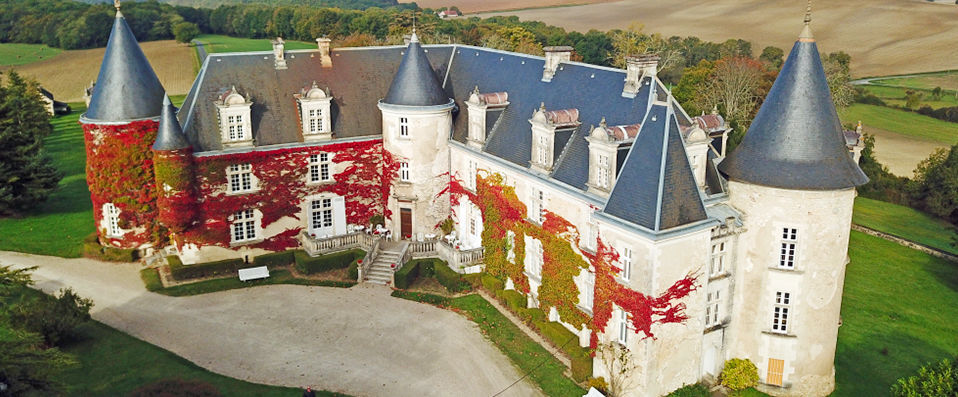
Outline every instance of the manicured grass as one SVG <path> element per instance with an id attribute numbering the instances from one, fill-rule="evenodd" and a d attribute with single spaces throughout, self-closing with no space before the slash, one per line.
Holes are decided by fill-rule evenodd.
<path id="1" fill-rule="evenodd" d="M 455 298 L 449 298 L 424 293 L 401 291 L 397 290 L 392 293 L 394 297 L 426 303 L 452 309 L 464 315 L 479 326 L 481 332 L 507 356 L 519 369 L 522 373 L 530 373 L 529 378 L 538 385 L 548 396 L 581 396 L 586 392 L 564 374 L 566 367 L 542 346 L 531 339 L 487 301 L 477 294 L 473 294 Z"/>
<path id="2" fill-rule="evenodd" d="M 844 124 L 853 124 L 860 120 L 866 125 L 918 139 L 952 145 L 958 142 L 958 123 L 953 123 L 906 111 L 881 106 L 860 104 L 856 103 L 839 113 Z"/>
<path id="3" fill-rule="evenodd" d="M 297 285 L 318 286 L 349 288 L 357 283 L 350 282 L 295 278 L 288 270 L 274 270 L 270 272 L 270 278 L 242 282 L 236 277 L 223 278 L 203 281 L 165 288 L 156 284 L 160 281 L 155 269 L 142 269 L 141 276 L 148 290 L 170 296 L 190 296 L 235 289 L 266 285 L 289 284 Z"/>
<path id="4" fill-rule="evenodd" d="M 924 73 L 910 77 L 902 77 L 877 80 L 877 84 L 906 87 L 927 90 L 931 90 L 936 87 L 940 87 L 944 90 L 950 90 L 954 96 L 954 91 L 958 86 L 958 70 L 945 71 L 930 73 Z"/>
<path id="5" fill-rule="evenodd" d="M 855 201 L 853 223 L 887 233 L 931 247 L 958 255 L 958 248 L 951 245 L 954 240 L 952 238 L 958 236 L 954 231 L 954 226 L 945 221 L 920 211 L 908 207 L 862 197 L 858 197 Z"/>
<path id="6" fill-rule="evenodd" d="M 890 105 L 905 106 L 905 100 L 906 92 L 910 88 L 888 86 L 880 85 L 864 85 L 865 89 L 881 99 L 886 103 Z M 954 90 L 945 90 L 939 100 L 933 100 L 930 91 L 921 90 L 922 98 L 919 107 L 927 105 L 933 108 L 950 107 L 958 106 L 958 99 L 955 98 Z"/>
<path id="7" fill-rule="evenodd" d="M 178 378 L 203 381 L 213 385 L 225 396 L 298 396 L 303 392 L 299 389 L 256 384 L 230 378 L 210 372 L 168 351 L 135 338 L 98 322 L 92 321 L 81 327 L 81 338 L 62 349 L 66 352 L 75 355 L 81 365 L 65 373 L 61 381 L 70 386 L 67 395 L 98 396 L 124 396 L 142 385 L 166 378 Z M 341 396 L 341 394 L 317 391 L 317 395 L 328 396 Z"/>
<path id="8" fill-rule="evenodd" d="M 843 324 L 840 328 L 836 356 L 837 386 L 835 396 L 865 396 L 888 395 L 890 386 L 899 378 L 914 373 L 922 364 L 958 354 L 958 286 L 958 265 L 882 239 L 852 231 L 849 249 L 851 261 L 847 268 L 842 307 Z"/>
<path id="9" fill-rule="evenodd" d="M 82 250 L 82 239 L 94 231 L 92 207 L 85 177 L 85 149 L 82 129 L 78 123 L 78 118 L 85 110 L 83 103 L 70 103 L 73 113 L 53 118 L 54 132 L 45 139 L 45 148 L 55 165 L 64 175 L 57 190 L 43 203 L 21 218 L 0 218 L 0 250 L 7 250 L 65 257 L 80 257 Z"/>
<path id="10" fill-rule="evenodd" d="M 195 40 L 205 44 L 206 52 L 211 53 L 234 52 L 261 51 L 271 51 L 272 47 L 270 39 L 257 39 L 239 38 L 222 35 L 203 34 L 196 37 Z M 285 50 L 308 49 L 316 49 L 318 44 L 314 43 L 289 40 L 285 42 Z"/>
<path id="11" fill-rule="evenodd" d="M 0 66 L 13 66 L 22 65 L 50 58 L 62 52 L 61 49 L 49 47 L 45 45 L 39 44 L 0 43 Z"/>

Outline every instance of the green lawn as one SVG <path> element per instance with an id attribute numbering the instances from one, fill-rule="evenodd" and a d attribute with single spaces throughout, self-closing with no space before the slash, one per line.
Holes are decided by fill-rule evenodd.
<path id="1" fill-rule="evenodd" d="M 958 123 L 953 123 L 906 111 L 886 107 L 855 103 L 839 113 L 844 124 L 853 124 L 860 120 L 865 125 L 919 139 L 950 145 L 958 144 Z"/>
<path id="2" fill-rule="evenodd" d="M 912 77 L 903 77 L 883 79 L 874 82 L 878 84 L 905 87 L 927 90 L 931 90 L 936 87 L 940 87 L 945 90 L 950 90 L 953 96 L 955 89 L 958 89 L 958 70 L 947 71 L 919 74 Z"/>
<path id="3" fill-rule="evenodd" d="M 159 283 L 159 278 L 155 269 L 149 268 L 141 270 L 141 277 L 149 290 L 168 296 L 189 296 L 242 288 L 247 288 L 264 285 L 289 284 L 297 285 L 318 286 L 349 288 L 357 283 L 350 282 L 319 280 L 297 278 L 292 275 L 289 270 L 271 270 L 269 278 L 244 282 L 235 277 L 221 278 L 164 288 Z"/>
<path id="4" fill-rule="evenodd" d="M 302 390 L 292 388 L 269 386 L 246 382 L 212 373 L 168 351 L 140 340 L 95 321 L 81 326 L 81 339 L 66 346 L 63 350 L 76 356 L 81 365 L 69 371 L 62 377 L 62 381 L 70 387 L 67 395 L 98 396 L 124 396 L 141 385 L 167 378 L 179 378 L 203 381 L 213 385 L 225 396 L 299 396 Z M 332 396 L 340 394 L 318 392 L 317 395 Z"/>
<path id="5" fill-rule="evenodd" d="M 847 268 L 842 309 L 843 324 L 839 330 L 836 358 L 837 384 L 835 396 L 869 396 L 888 395 L 889 388 L 898 378 L 912 374 L 923 364 L 958 355 L 958 265 L 882 239 L 853 231 L 850 239 L 849 254 L 851 261 Z"/>
<path id="6" fill-rule="evenodd" d="M 222 35 L 202 34 L 195 38 L 196 41 L 206 44 L 206 52 L 211 53 L 234 52 L 261 51 L 268 51 L 272 50 L 270 39 L 257 39 L 239 38 Z M 289 40 L 285 42 L 285 50 L 310 49 L 316 49 L 318 44 L 314 43 Z"/>
<path id="7" fill-rule="evenodd" d="M 958 248 L 951 245 L 955 236 L 954 227 L 948 222 L 909 207 L 894 204 L 862 197 L 857 197 L 855 203 L 853 223 L 880 231 L 935 248 L 958 255 Z"/>
<path id="8" fill-rule="evenodd" d="M 35 44 L 7 43 L 0 43 L 0 66 L 13 66 L 22 65 L 50 58 L 62 52 L 61 49 L 49 47 L 45 45 Z"/>
<path id="9" fill-rule="evenodd" d="M 864 85 L 863 87 L 868 91 L 883 100 L 886 104 L 900 106 L 905 106 L 905 98 L 908 88 L 887 86 L 883 85 Z M 927 105 L 935 109 L 945 107 L 951 107 L 958 106 L 958 98 L 955 97 L 954 90 L 946 90 L 941 96 L 939 100 L 933 100 L 930 91 L 921 91 L 923 95 L 919 107 Z"/>

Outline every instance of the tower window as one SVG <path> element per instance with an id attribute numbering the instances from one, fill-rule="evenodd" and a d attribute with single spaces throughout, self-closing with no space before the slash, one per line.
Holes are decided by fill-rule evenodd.
<path id="1" fill-rule="evenodd" d="M 328 153 L 321 153 L 309 156 L 309 181 L 312 183 L 331 181 L 330 165 L 331 166 L 330 158 Z"/>
<path id="2" fill-rule="evenodd" d="M 399 136 L 402 138 L 408 138 L 409 136 L 409 123 L 408 118 L 402 116 L 399 120 L 400 129 Z"/>
<path id="3" fill-rule="evenodd" d="M 400 164 L 399 173 L 400 181 L 407 182 L 411 181 L 410 180 L 410 166 L 408 162 L 401 162 Z"/>
<path id="4" fill-rule="evenodd" d="M 545 202 L 545 198 L 544 191 L 538 189 L 533 191 L 533 196 L 532 205 L 529 207 L 530 211 L 529 218 L 541 225 L 544 221 L 544 214 L 545 210 L 544 206 Z"/>
<path id="5" fill-rule="evenodd" d="M 788 227 L 782 229 L 782 235 L 780 255 L 779 268 L 794 269 L 796 256 L 797 236 L 797 228 L 786 228 Z"/>
<path id="6" fill-rule="evenodd" d="M 253 210 L 242 210 L 234 214 L 234 219 L 232 223 L 232 232 L 233 242 L 242 242 L 256 239 L 256 228 Z"/>
<path id="7" fill-rule="evenodd" d="M 599 154 L 597 157 L 597 161 L 598 165 L 596 182 L 597 186 L 601 188 L 608 189 L 610 185 L 610 167 L 609 156 Z"/>
<path id="8" fill-rule="evenodd" d="M 253 191 L 255 186 L 250 164 L 233 164 L 228 167 L 227 172 L 229 183 L 229 193 L 241 193 Z"/>
<path id="9" fill-rule="evenodd" d="M 788 321 L 789 317 L 790 301 L 790 293 L 786 292 L 776 292 L 773 308 L 772 331 L 779 333 L 787 333 L 789 329 L 789 325 Z"/>
<path id="10" fill-rule="evenodd" d="M 720 242 L 714 242 L 711 246 L 710 269 L 710 276 L 714 277 L 720 275 L 725 272 L 726 244 L 725 240 Z"/>
<path id="11" fill-rule="evenodd" d="M 706 318 L 705 323 L 707 327 L 715 326 L 715 325 L 719 324 L 719 318 L 720 302 L 721 296 L 720 291 L 707 293 Z"/>
<path id="12" fill-rule="evenodd" d="M 621 277 L 624 280 L 630 280 L 631 276 L 632 260 L 632 251 L 630 247 L 623 247 L 620 253 L 619 264 L 622 266 Z"/>
<path id="13" fill-rule="evenodd" d="M 113 203 L 106 203 L 103 207 L 103 216 L 106 226 L 107 237 L 119 237 L 123 234 L 121 229 L 119 226 L 119 219 L 120 211 Z"/>
<path id="14" fill-rule="evenodd" d="M 545 166 L 549 164 L 548 147 L 548 139 L 545 135 L 540 135 L 538 141 L 537 155 L 539 164 Z"/>

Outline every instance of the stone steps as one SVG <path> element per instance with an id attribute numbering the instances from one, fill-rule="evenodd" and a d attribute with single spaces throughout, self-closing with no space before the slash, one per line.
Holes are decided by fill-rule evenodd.
<path id="1" fill-rule="evenodd" d="M 365 281 L 376 284 L 387 285 L 391 283 L 393 279 L 393 272 L 392 264 L 397 264 L 397 266 L 400 259 L 401 252 L 382 251 L 377 255 L 365 276 Z"/>

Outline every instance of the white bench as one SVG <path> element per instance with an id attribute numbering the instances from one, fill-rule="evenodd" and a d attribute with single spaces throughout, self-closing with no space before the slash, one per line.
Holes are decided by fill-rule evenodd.
<path id="1" fill-rule="evenodd" d="M 261 267 L 256 267 L 240 269 L 238 271 L 240 280 L 245 282 L 246 281 L 257 279 L 268 278 L 269 274 L 268 268 L 265 266 L 259 266 Z"/>

